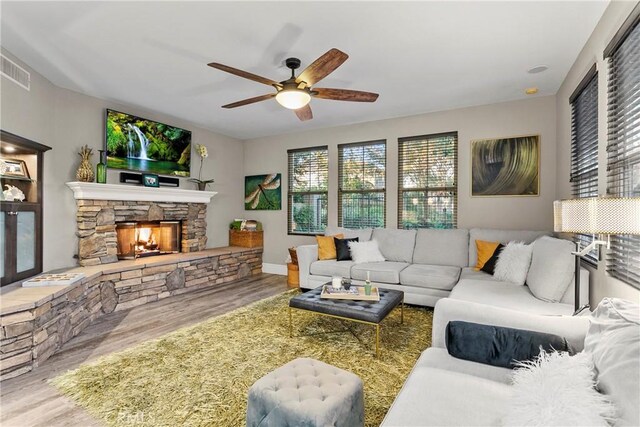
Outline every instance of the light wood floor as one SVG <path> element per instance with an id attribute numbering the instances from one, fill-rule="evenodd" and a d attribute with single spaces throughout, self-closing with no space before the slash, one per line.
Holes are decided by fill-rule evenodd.
<path id="1" fill-rule="evenodd" d="M 156 338 L 182 327 L 197 323 L 256 301 L 288 290 L 285 276 L 262 274 L 238 282 L 221 285 L 211 289 L 181 295 L 121 312 L 115 312 L 105 316 L 89 327 L 78 336 L 66 343 L 61 350 L 40 367 L 25 375 L 0 383 L 0 423 L 3 427 L 16 426 L 97 426 L 102 425 L 47 383 L 49 379 L 103 355 L 119 351 L 145 341 Z"/>

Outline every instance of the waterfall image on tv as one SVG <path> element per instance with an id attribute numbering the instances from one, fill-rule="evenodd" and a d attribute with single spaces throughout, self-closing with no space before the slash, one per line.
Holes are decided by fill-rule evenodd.
<path id="1" fill-rule="evenodd" d="M 123 113 L 107 109 L 106 134 L 107 168 L 125 169 L 156 174 L 186 177 L 190 176 L 190 154 L 191 132 L 187 130 Z"/>

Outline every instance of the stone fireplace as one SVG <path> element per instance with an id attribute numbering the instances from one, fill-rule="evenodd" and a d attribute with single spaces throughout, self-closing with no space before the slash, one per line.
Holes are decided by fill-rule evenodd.
<path id="1" fill-rule="evenodd" d="M 72 182 L 66 184 L 73 190 L 77 206 L 77 215 L 78 257 L 80 265 L 85 266 L 117 262 L 119 258 L 165 253 L 202 251 L 206 246 L 206 209 L 210 199 L 217 193 L 173 188 L 152 188 L 136 186 Z M 138 250 L 122 246 L 131 245 L 132 241 L 124 242 L 127 227 L 131 232 L 131 224 L 146 224 L 154 228 L 158 234 L 155 239 L 165 236 L 172 244 L 177 238 L 180 243 L 175 246 L 154 247 L 154 243 L 146 242 L 140 246 L 140 238 L 134 242 Z M 128 236 L 129 241 L 140 236 L 140 227 L 133 226 L 133 236 Z M 122 229 L 123 236 L 118 236 L 118 229 Z"/>

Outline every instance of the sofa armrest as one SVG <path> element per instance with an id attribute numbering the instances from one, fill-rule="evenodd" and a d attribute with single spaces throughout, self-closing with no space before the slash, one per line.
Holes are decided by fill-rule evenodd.
<path id="1" fill-rule="evenodd" d="M 580 316 L 549 316 L 532 314 L 460 300 L 447 298 L 437 301 L 434 312 L 432 335 L 432 347 L 446 348 L 445 339 L 445 330 L 448 323 L 454 320 L 458 320 L 483 324 L 535 331 L 553 334 L 566 338 L 571 349 L 577 352 L 582 350 L 584 346 L 584 340 L 589 324 L 589 318 Z"/>
<path id="2" fill-rule="evenodd" d="M 298 259 L 299 273 L 299 280 L 301 288 L 310 288 L 309 284 L 308 284 L 310 272 L 310 265 L 314 262 L 318 260 L 318 244 L 314 245 L 302 245 L 297 247 L 296 250 Z"/>

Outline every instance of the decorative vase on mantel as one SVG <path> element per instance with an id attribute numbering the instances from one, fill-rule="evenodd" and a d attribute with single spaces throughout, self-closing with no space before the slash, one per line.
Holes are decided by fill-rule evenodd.
<path id="1" fill-rule="evenodd" d="M 99 154 L 100 160 L 96 167 L 96 182 L 106 184 L 107 180 L 107 167 L 106 150 L 99 150 Z"/>
<path id="2" fill-rule="evenodd" d="M 88 145 L 83 146 L 78 154 L 79 154 L 81 158 L 81 162 L 77 170 L 76 175 L 76 179 L 81 182 L 94 182 L 94 175 L 93 168 L 91 164 L 90 159 L 92 155 L 92 149 L 89 148 Z"/>

